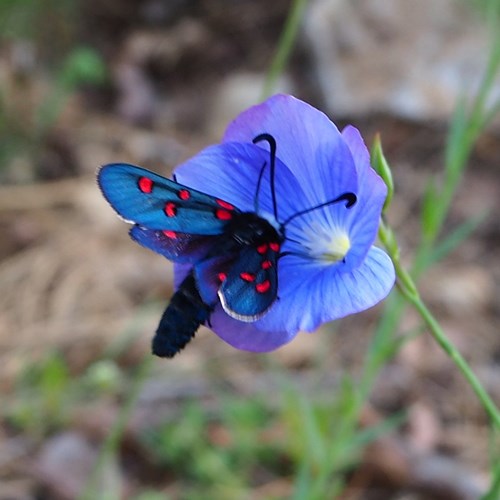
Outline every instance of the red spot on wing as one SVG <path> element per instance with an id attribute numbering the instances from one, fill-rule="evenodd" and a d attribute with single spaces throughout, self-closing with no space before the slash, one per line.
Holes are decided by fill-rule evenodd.
<path id="1" fill-rule="evenodd" d="M 267 292 L 270 288 L 271 285 L 269 280 L 266 280 L 261 283 L 256 284 L 255 288 L 258 293 L 263 293 Z"/>
<path id="2" fill-rule="evenodd" d="M 177 212 L 177 208 L 174 202 L 167 202 L 164 209 L 165 213 L 168 217 L 172 217 L 176 216 Z"/>
<path id="3" fill-rule="evenodd" d="M 183 200 L 187 200 L 190 199 L 191 195 L 189 191 L 185 189 L 183 189 L 178 192 L 178 197 Z"/>
<path id="4" fill-rule="evenodd" d="M 266 270 L 272 267 L 272 262 L 268 260 L 264 260 L 261 264 L 261 268 L 265 270 Z"/>
<path id="5" fill-rule="evenodd" d="M 141 192 L 148 194 L 152 193 L 153 186 L 153 182 L 150 178 L 146 177 L 143 176 L 138 179 L 138 186 Z"/>
<path id="6" fill-rule="evenodd" d="M 221 272 L 219 273 L 218 274 L 218 278 L 220 282 L 222 282 L 226 280 L 227 276 L 227 274 L 222 272 Z"/>
<path id="7" fill-rule="evenodd" d="M 229 211 L 221 209 L 218 209 L 215 211 L 215 215 L 217 219 L 222 220 L 230 220 L 232 217 L 232 215 Z"/>
<path id="8" fill-rule="evenodd" d="M 266 243 L 263 244 L 257 247 L 257 252 L 262 255 L 263 254 L 267 252 L 268 248 L 268 244 Z"/>
<path id="9" fill-rule="evenodd" d="M 234 210 L 234 206 L 233 205 L 229 203 L 224 201 L 225 200 L 216 199 L 216 203 L 223 208 L 229 210 Z"/>
<path id="10" fill-rule="evenodd" d="M 279 243 L 278 243 L 272 242 L 274 243 L 270 243 L 270 245 L 269 245 L 272 251 L 277 252 L 279 251 L 280 247 Z"/>
<path id="11" fill-rule="evenodd" d="M 174 231 L 167 230 L 163 230 L 162 232 L 165 237 L 172 239 L 176 239 L 177 237 L 177 233 Z"/>
<path id="12" fill-rule="evenodd" d="M 241 272 L 243 273 L 240 273 L 240 278 L 248 282 L 252 282 L 254 281 L 256 277 L 255 274 L 245 272 Z"/>

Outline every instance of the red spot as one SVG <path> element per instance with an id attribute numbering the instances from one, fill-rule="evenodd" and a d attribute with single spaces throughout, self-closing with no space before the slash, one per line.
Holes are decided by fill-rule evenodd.
<path id="1" fill-rule="evenodd" d="M 177 212 L 177 208 L 174 202 L 167 202 L 164 209 L 165 213 L 168 217 L 172 217 L 176 216 Z"/>
<path id="2" fill-rule="evenodd" d="M 234 206 L 233 205 L 229 203 L 224 201 L 225 200 L 216 199 L 217 204 L 223 208 L 224 208 L 228 210 L 234 210 Z"/>
<path id="3" fill-rule="evenodd" d="M 226 280 L 227 276 L 227 274 L 222 272 L 221 272 L 219 273 L 218 274 L 218 278 L 220 282 L 222 282 Z"/>
<path id="4" fill-rule="evenodd" d="M 138 181 L 138 186 L 141 192 L 148 194 L 152 193 L 153 186 L 153 182 L 150 178 L 146 177 L 140 177 Z"/>
<path id="5" fill-rule="evenodd" d="M 261 264 L 261 268 L 265 270 L 266 270 L 272 267 L 272 262 L 268 260 L 264 260 Z"/>
<path id="6" fill-rule="evenodd" d="M 232 218 L 232 214 L 229 211 L 225 210 L 219 209 L 215 211 L 215 215 L 217 219 L 222 220 L 229 220 Z"/>
<path id="7" fill-rule="evenodd" d="M 250 273 L 243 272 L 241 273 L 240 274 L 240 278 L 248 282 L 252 282 L 254 281 L 256 277 L 254 274 Z"/>
<path id="8" fill-rule="evenodd" d="M 264 282 L 256 284 L 255 288 L 258 293 L 263 293 L 267 292 L 270 288 L 271 285 L 269 280 L 265 280 Z"/>
<path id="9" fill-rule="evenodd" d="M 268 245 L 265 243 L 257 247 L 257 252 L 262 255 L 262 254 L 266 253 L 268 249 Z"/>
<path id="10" fill-rule="evenodd" d="M 188 200 L 191 196 L 190 192 L 188 190 L 184 189 L 183 189 L 178 192 L 178 197 L 183 200 Z"/>
<path id="11" fill-rule="evenodd" d="M 168 238 L 172 239 L 176 239 L 177 237 L 177 235 L 175 231 L 165 230 L 161 232 L 164 233 L 162 234 Z"/>
<path id="12" fill-rule="evenodd" d="M 270 245 L 269 245 L 272 251 L 277 252 L 279 251 L 280 247 L 279 243 L 270 243 Z"/>

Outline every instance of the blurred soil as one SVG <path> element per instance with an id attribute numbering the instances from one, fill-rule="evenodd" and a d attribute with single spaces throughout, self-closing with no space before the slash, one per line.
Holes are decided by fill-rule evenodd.
<path id="1" fill-rule="evenodd" d="M 0 201 L 0 390 L 8 399 L 23 368 L 54 348 L 60 349 L 76 377 L 117 342 L 130 342 L 118 356 L 120 367 L 133 367 L 144 357 L 161 311 L 172 291 L 171 264 L 128 240 L 126 225 L 115 217 L 96 188 L 95 171 L 100 164 L 116 161 L 135 163 L 167 175 L 174 166 L 220 136 L 221 123 L 258 98 L 257 89 L 272 56 L 289 2 L 172 1 L 86 1 L 74 37 L 89 44 L 104 56 L 111 76 L 105 85 L 84 87 L 69 97 L 56 123 L 46 131 L 31 151 L 19 151 L 1 172 Z M 426 333 L 408 342 L 384 370 L 362 418 L 365 426 L 406 408 L 409 417 L 404 429 L 372 444 L 349 481 L 347 498 L 472 499 L 487 485 L 488 434 L 484 413 L 456 369 Z M 500 127 L 494 126 L 480 138 L 447 223 L 447 234 L 471 217 L 484 213 L 485 218 L 467 241 L 430 271 L 422 281 L 422 295 L 496 401 L 500 403 L 500 292 L 499 227 L 497 214 L 500 209 Z M 314 52 L 302 36 L 288 72 L 279 85 L 328 111 L 340 127 L 352 122 L 369 142 L 380 132 L 386 155 L 394 170 L 396 193 L 389 219 L 398 232 L 404 258 L 409 261 L 419 238 L 418 210 L 429 176 L 441 172 L 449 116 L 446 110 L 429 117 L 370 106 L 334 115 L 323 90 L 304 69 L 315 67 Z M 146 383 L 142 400 L 148 402 L 135 413 L 127 429 L 123 453 L 132 447 L 138 463 L 114 471 L 128 496 L 147 480 L 148 457 L 136 449 L 141 427 L 175 411 L 178 402 L 195 394 L 209 405 L 213 386 L 225 384 L 236 394 L 261 394 L 271 399 L 265 365 L 258 356 L 233 351 L 207 330 L 201 331 L 186 351 L 173 361 L 155 361 L 155 378 Z M 75 498 L 96 455 L 96 443 L 102 440 L 117 414 L 117 403 L 98 402 L 76 411 L 69 426 L 41 441 L 0 425 L 0 499 L 43 498 Z M 301 333 L 295 341 L 271 355 L 295 379 L 311 388 L 317 355 L 324 351 L 332 376 L 316 389 L 328 393 L 343 369 L 357 373 L 380 309 L 376 308 L 309 335 Z M 17 41 L 3 44 L 2 78 L 22 90 L 9 105 L 20 110 L 28 100 L 33 107 L 42 102 L 49 84 L 43 61 L 21 68 L 14 55 Z M 252 498 L 286 497 L 290 486 L 285 479 L 274 477 L 258 485 Z M 403 332 L 418 326 L 417 316 L 408 311 L 401 328 Z M 137 336 L 131 342 L 124 333 L 132 328 Z M 22 119 L 30 120 L 28 106 Z"/>

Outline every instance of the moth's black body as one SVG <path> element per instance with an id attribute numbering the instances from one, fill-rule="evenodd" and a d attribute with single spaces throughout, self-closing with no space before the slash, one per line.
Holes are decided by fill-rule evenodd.
<path id="1" fill-rule="evenodd" d="M 162 316 L 157 330 L 152 342 L 152 351 L 156 356 L 171 358 L 181 350 L 194 336 L 200 325 L 207 321 L 213 308 L 204 303 L 197 289 L 192 271 L 184 280 L 177 291 L 173 296 L 168 306 Z"/>
<path id="2" fill-rule="evenodd" d="M 210 304 L 205 303 L 201 296 L 192 270 L 180 285 L 163 314 L 152 342 L 152 352 L 159 357 L 173 357 L 192 339 L 200 326 L 208 322 L 216 303 Z M 200 259 L 200 263 L 219 257 L 225 257 L 216 272 L 229 272 L 234 265 L 238 268 L 248 265 L 253 269 L 254 262 L 244 262 L 240 265 L 236 262 L 244 249 L 252 249 L 250 256 L 259 255 L 255 249 L 270 242 L 276 242 L 281 244 L 284 238 L 268 221 L 251 212 L 243 212 L 236 215 L 227 223 L 223 235 L 219 236 L 204 258 Z M 240 293 L 237 287 L 233 283 L 227 296 Z M 277 283 L 272 283 L 273 289 L 277 289 Z M 247 286 L 246 282 L 242 281 L 241 286 Z"/>

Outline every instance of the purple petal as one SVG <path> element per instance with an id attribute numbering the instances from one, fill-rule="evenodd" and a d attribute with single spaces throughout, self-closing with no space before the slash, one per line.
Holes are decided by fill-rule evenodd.
<path id="1" fill-rule="evenodd" d="M 357 185 L 356 172 L 350 151 L 337 128 L 326 115 L 306 103 L 288 95 L 275 95 L 259 105 L 253 107 L 242 113 L 231 123 L 226 131 L 223 142 L 250 142 L 258 135 L 264 133 L 272 134 L 277 143 L 277 156 L 290 170 L 297 179 L 309 201 L 308 206 L 313 206 L 335 198 L 346 191 L 356 191 Z M 260 147 L 265 147 L 265 143 L 259 143 Z"/>
<path id="2" fill-rule="evenodd" d="M 348 146 L 355 164 L 358 171 L 358 176 L 362 176 L 363 172 L 366 168 L 371 166 L 370 159 L 370 154 L 362 137 L 358 129 L 351 125 L 347 125 L 341 132 L 342 137 Z M 359 167 L 363 167 L 361 172 Z"/>
<path id="3" fill-rule="evenodd" d="M 395 272 L 392 262 L 386 253 L 376 247 L 372 247 L 363 263 L 351 272 L 341 273 L 336 265 L 315 264 L 311 262 L 304 268 L 304 259 L 292 256 L 281 259 L 279 275 L 280 283 L 279 299 L 267 315 L 256 323 L 256 327 L 267 331 L 282 330 L 293 332 L 300 330 L 313 331 L 325 322 L 340 318 L 370 308 L 385 298 L 393 286 L 395 279 Z"/>
<path id="4" fill-rule="evenodd" d="M 346 222 L 349 228 L 349 235 L 352 243 L 352 247 L 348 254 L 347 263 L 350 269 L 354 269 L 362 262 L 375 239 L 377 234 L 382 209 L 387 193 L 387 189 L 385 183 L 371 167 L 369 152 L 358 130 L 352 126 L 348 126 L 342 132 L 342 136 L 349 148 L 355 163 L 358 176 L 358 201 L 346 214 Z"/>
<path id="5" fill-rule="evenodd" d="M 275 329 L 266 332 L 260 329 L 256 328 L 257 323 L 246 323 L 238 321 L 230 317 L 222 310 L 221 306 L 217 306 L 210 319 L 213 331 L 222 339 L 234 347 L 239 349 L 256 352 L 269 352 L 291 341 L 296 335 L 298 331 L 292 332 L 282 331 Z"/>
<path id="6" fill-rule="evenodd" d="M 193 267 L 192 264 L 174 263 L 174 289 L 177 290 L 181 284 L 182 282 L 187 276 Z"/>
<path id="7" fill-rule="evenodd" d="M 256 183 L 262 163 L 268 160 L 268 155 L 252 144 L 229 144 L 225 145 L 216 145 L 207 147 L 195 156 L 185 162 L 175 169 L 176 180 L 180 183 L 231 203 L 243 211 L 253 210 Z"/>
<path id="8" fill-rule="evenodd" d="M 264 164 L 266 165 L 261 181 L 257 200 L 259 215 L 268 215 L 272 217 L 273 208 L 270 184 L 270 156 L 267 151 L 250 143 L 225 143 L 220 145 L 210 146 L 178 167 L 175 171 L 177 181 L 188 186 L 231 203 L 243 211 L 255 211 L 255 201 L 258 180 Z M 278 217 L 282 220 L 302 209 L 310 207 L 310 203 L 297 180 L 286 166 L 277 159 L 275 167 L 275 175 L 276 181 L 275 188 L 278 207 Z"/>
<path id="9" fill-rule="evenodd" d="M 347 210 L 344 203 L 331 205 L 296 218 L 287 227 L 287 237 L 297 241 L 286 241 L 283 250 L 291 250 L 303 255 L 287 255 L 279 261 L 279 298 L 264 317 L 254 323 L 244 323 L 229 317 L 218 304 L 211 318 L 212 329 L 224 340 L 237 348 L 259 352 L 270 351 L 290 341 L 299 330 L 313 331 L 322 323 L 367 309 L 386 297 L 395 282 L 394 265 L 383 251 L 371 246 L 376 237 L 381 210 L 386 194 L 386 186 L 370 166 L 369 154 L 358 131 L 348 126 L 341 135 L 334 124 L 322 113 L 308 105 L 289 96 L 277 96 L 243 113 L 228 127 L 223 144 L 208 148 L 176 170 L 178 181 L 229 202 L 242 210 L 254 211 L 256 184 L 264 164 L 269 164 L 269 155 L 265 141 L 255 146 L 251 142 L 258 134 L 269 133 L 277 140 L 276 193 L 280 222 L 298 212 L 333 199 L 348 191 L 356 192 L 358 202 Z M 314 247 L 322 236 L 326 239 L 335 227 L 346 231 L 352 243 L 345 263 L 306 258 L 311 248 L 302 246 L 305 242 Z M 258 198 L 259 213 L 273 211 L 268 166 L 264 171 Z M 189 271 L 189 266 L 176 265 L 176 282 Z"/>

